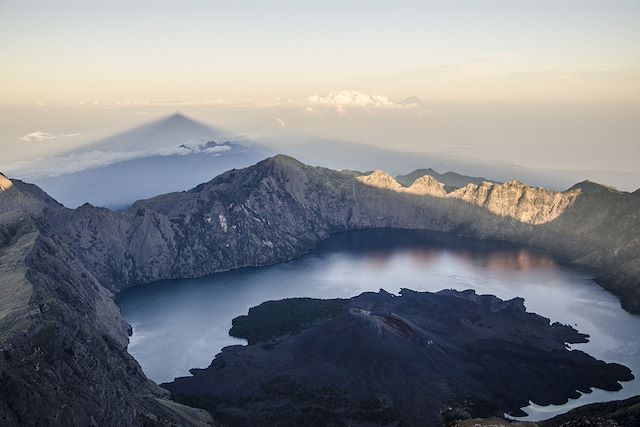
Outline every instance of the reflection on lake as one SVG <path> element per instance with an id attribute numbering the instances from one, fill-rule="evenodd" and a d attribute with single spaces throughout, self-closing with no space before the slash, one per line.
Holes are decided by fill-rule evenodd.
<path id="1" fill-rule="evenodd" d="M 134 327 L 129 351 L 140 363 L 148 376 L 158 382 L 171 381 L 174 377 L 187 375 L 190 368 L 207 366 L 222 347 L 245 342 L 228 336 L 232 319 L 264 301 L 301 296 L 322 298 L 351 297 L 365 291 L 376 291 L 381 288 L 394 293 L 403 288 L 425 291 L 437 291 L 445 288 L 470 289 L 508 299 L 518 296 L 524 297 L 527 309 L 563 323 L 570 324 L 591 336 L 591 343 L 573 346 L 609 362 L 618 362 L 630 367 L 637 377 L 640 372 L 640 316 L 630 314 L 621 309 L 617 298 L 599 287 L 589 273 L 559 264 L 542 252 L 504 243 L 456 238 L 441 233 L 407 230 L 366 230 L 336 235 L 319 244 L 315 250 L 296 260 L 267 267 L 241 269 L 200 278 L 164 281 L 129 289 L 120 295 L 118 303 L 125 318 Z M 590 402 L 625 398 L 640 393 L 640 380 L 623 383 L 624 390 L 614 393 L 598 390 L 560 407 L 529 407 L 530 419 L 543 419 Z"/>

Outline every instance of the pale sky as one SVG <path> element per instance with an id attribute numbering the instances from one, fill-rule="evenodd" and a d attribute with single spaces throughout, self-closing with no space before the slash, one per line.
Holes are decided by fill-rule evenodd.
<path id="1" fill-rule="evenodd" d="M 58 103 L 106 101 L 148 101 L 280 97 L 298 97 L 347 89 L 395 97 L 418 96 L 422 98 L 490 100 L 501 99 L 631 99 L 640 97 L 640 1 L 497 1 L 381 2 L 171 1 L 1 1 L 0 6 L 0 75 L 2 103 Z"/>
<path id="2" fill-rule="evenodd" d="M 640 1 L 480 1 L 364 2 L 286 1 L 58 1 L 0 0 L 0 130 L 1 166 L 10 161 L 49 154 L 175 111 L 190 112 L 205 122 L 247 135 L 268 133 L 273 137 L 318 137 L 359 141 L 405 150 L 438 151 L 454 145 L 473 147 L 465 154 L 519 162 L 526 165 L 639 171 L 640 95 Z M 412 95 L 424 101 L 416 109 L 401 102 Z M 554 148 L 553 159 L 539 152 Z"/>

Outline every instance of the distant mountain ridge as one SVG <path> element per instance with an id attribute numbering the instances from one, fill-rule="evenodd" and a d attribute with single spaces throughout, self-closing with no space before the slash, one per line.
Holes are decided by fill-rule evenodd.
<path id="1" fill-rule="evenodd" d="M 610 191 L 619 192 L 615 187 L 611 186 L 604 185 L 590 180 L 585 180 L 572 186 L 569 190 L 579 189 L 585 192 L 589 193 L 601 191 Z"/>
<path id="2" fill-rule="evenodd" d="M 229 132 L 210 126 L 177 113 L 94 142 L 63 156 L 40 160 L 20 171 L 20 178 L 37 184 L 66 206 L 77 207 L 84 203 L 116 209 L 124 209 L 136 200 L 151 197 L 157 194 L 195 186 L 228 169 L 246 167 L 266 157 L 281 152 L 303 158 L 309 164 L 363 170 L 381 166 L 397 174 L 410 168 L 429 164 L 432 168 L 419 168 L 406 175 L 398 175 L 396 180 L 406 187 L 426 173 L 444 184 L 447 193 L 468 183 L 495 182 L 516 177 L 527 183 L 547 188 L 564 189 L 581 179 L 594 176 L 589 172 L 536 171 L 512 165 L 482 163 L 473 165 L 462 162 L 453 162 L 444 155 L 423 153 L 407 153 L 351 142 L 323 141 L 312 142 L 298 141 L 288 144 L 263 142 L 259 144 L 247 140 L 235 141 Z M 170 177 L 166 185 L 152 178 L 160 174 Z M 620 179 L 627 180 L 634 174 L 619 173 Z M 477 172 L 493 179 L 474 176 Z M 556 177 L 560 172 L 568 176 L 563 178 Z M 436 170 L 451 170 L 440 174 Z"/>
<path id="3" fill-rule="evenodd" d="M 396 176 L 396 180 L 405 187 L 408 187 L 412 185 L 414 181 L 423 176 L 427 175 L 432 177 L 444 185 L 450 191 L 457 188 L 461 188 L 470 183 L 479 185 L 485 182 L 497 182 L 483 177 L 475 177 L 464 175 L 450 171 L 441 174 L 430 168 L 417 169 L 405 175 L 400 175 Z"/>
<path id="4" fill-rule="evenodd" d="M 530 185 L 559 190 L 564 190 L 578 182 L 588 179 L 605 183 L 627 191 L 636 191 L 640 182 L 640 172 L 596 170 L 564 170 L 548 168 L 531 167 L 509 162 L 497 162 L 486 160 L 461 158 L 440 152 L 407 152 L 351 141 L 318 140 L 283 143 L 275 141 L 265 144 L 272 152 L 286 154 L 297 158 L 306 164 L 329 167 L 335 169 L 348 169 L 364 171 L 380 168 L 395 176 L 404 174 L 408 171 L 424 168 L 428 166 L 434 170 L 454 171 L 462 175 L 474 177 L 486 177 L 488 181 L 501 182 L 517 179 Z M 393 146 L 393 140 L 388 145 Z"/>

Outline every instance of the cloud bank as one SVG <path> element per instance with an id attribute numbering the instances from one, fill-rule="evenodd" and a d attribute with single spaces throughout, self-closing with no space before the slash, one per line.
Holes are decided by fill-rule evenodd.
<path id="1" fill-rule="evenodd" d="M 382 95 L 370 94 L 363 93 L 353 90 L 344 90 L 333 92 L 326 95 L 312 95 L 306 99 L 309 109 L 324 108 L 330 108 L 342 113 L 350 109 L 391 109 L 408 108 L 409 104 L 397 103 Z"/>
<path id="2" fill-rule="evenodd" d="M 80 133 L 73 133 L 61 135 L 55 135 L 48 132 L 42 131 L 35 131 L 26 134 L 20 138 L 23 141 L 29 142 L 38 141 L 36 142 L 50 140 L 62 137 L 69 137 L 78 136 Z"/>
<path id="3" fill-rule="evenodd" d="M 202 153 L 217 156 L 232 149 L 231 144 L 218 144 L 213 141 L 202 139 L 198 139 L 186 142 L 177 147 L 164 148 L 150 151 L 117 152 L 113 151 L 101 151 L 97 150 L 83 153 L 75 153 L 65 156 L 39 158 L 34 160 L 17 162 L 5 168 L 6 172 L 20 179 L 34 180 L 42 178 L 53 177 L 70 174 L 96 168 L 108 166 L 115 163 L 147 157 L 158 156 L 181 156 Z"/>

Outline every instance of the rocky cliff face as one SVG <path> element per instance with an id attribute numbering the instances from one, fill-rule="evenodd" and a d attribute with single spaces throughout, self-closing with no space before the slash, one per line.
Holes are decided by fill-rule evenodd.
<path id="1" fill-rule="evenodd" d="M 604 285 L 624 291 L 623 303 L 627 309 L 639 309 L 638 292 L 640 245 L 633 231 L 640 229 L 640 221 L 635 213 L 640 206 L 640 199 L 634 194 L 607 191 L 586 193 L 579 189 L 560 192 L 528 187 L 520 182 L 471 184 L 448 193 L 440 183 L 427 176 L 418 179 L 409 187 L 403 187 L 381 170 L 365 176 L 306 166 L 289 157 L 277 156 L 249 168 L 228 172 L 187 192 L 172 193 L 137 202 L 123 214 L 85 205 L 74 211 L 64 210 L 55 220 L 59 225 L 61 238 L 66 241 L 75 255 L 114 292 L 130 285 L 168 278 L 197 276 L 241 266 L 270 264 L 297 256 L 331 233 L 344 230 L 377 227 L 426 229 L 451 232 L 470 237 L 497 239 L 539 246 L 571 261 L 597 269 Z"/>
<path id="2" fill-rule="evenodd" d="M 2 184 L 0 195 L 0 311 L 0 372 L 3 382 L 0 409 L 5 422 L 52 423 L 64 420 L 80 424 L 141 424 L 150 415 L 173 421 L 183 419 L 152 398 L 161 396 L 161 391 L 147 381 L 134 360 L 126 352 L 126 327 L 111 297 L 128 286 L 168 278 L 193 277 L 238 267 L 270 264 L 299 256 L 329 234 L 344 230 L 377 227 L 416 228 L 450 232 L 470 237 L 498 239 L 539 246 L 575 263 L 595 268 L 603 285 L 620 295 L 625 309 L 640 310 L 639 194 L 609 191 L 586 192 L 579 188 L 563 193 L 530 188 L 519 183 L 471 185 L 447 194 L 436 180 L 426 177 L 405 189 L 391 177 L 380 172 L 367 176 L 306 166 L 288 156 L 275 156 L 246 169 L 229 171 L 191 190 L 137 202 L 126 211 L 119 213 L 86 205 L 74 210 L 66 209 L 35 186 L 17 181 Z M 113 406 L 102 405 L 106 398 Z"/>
<path id="3" fill-rule="evenodd" d="M 418 178 L 408 186 L 403 186 L 392 177 L 381 171 L 376 171 L 369 175 L 356 177 L 359 182 L 372 187 L 403 193 L 443 198 L 458 199 L 483 208 L 495 215 L 503 217 L 510 217 L 522 223 L 536 225 L 548 223 L 558 218 L 573 202 L 581 190 L 577 188 L 564 192 L 560 192 L 530 187 L 518 181 L 513 181 L 503 184 L 488 182 L 477 184 L 470 183 L 463 187 L 447 193 L 444 185 L 431 176 L 425 175 Z"/>
<path id="4" fill-rule="evenodd" d="M 549 223 L 557 219 L 574 201 L 579 194 L 580 190 L 573 190 L 565 192 L 561 192 L 529 187 L 518 181 L 513 181 L 503 184 L 485 182 L 479 185 L 469 184 L 463 188 L 451 192 L 448 197 L 459 199 L 484 208 L 493 214 L 513 218 L 522 223 L 536 225 Z"/>
<path id="5" fill-rule="evenodd" d="M 369 186 L 381 189 L 390 190 L 395 192 L 436 197 L 445 197 L 446 193 L 445 186 L 434 178 L 432 176 L 426 175 L 419 177 L 408 186 L 403 186 L 387 173 L 379 170 L 368 175 L 364 175 L 356 177 L 357 181 Z"/>
<path id="6" fill-rule="evenodd" d="M 0 383 L 0 424 L 8 426 L 17 425 L 141 425 L 145 424 L 196 425 L 190 419 L 206 422 L 211 418 L 205 413 L 178 405 L 173 407 L 164 405 L 167 393 L 145 377 L 139 365 L 126 351 L 129 328 L 113 301 L 113 295 L 73 253 L 66 242 L 71 237 L 60 233 L 59 220 L 70 213 L 37 188 L 14 180 L 14 185 L 0 194 Z"/>

